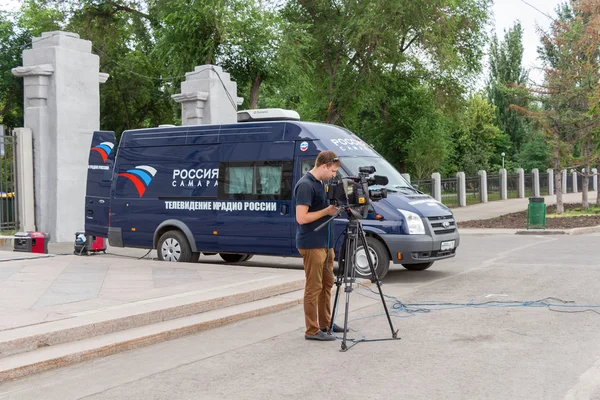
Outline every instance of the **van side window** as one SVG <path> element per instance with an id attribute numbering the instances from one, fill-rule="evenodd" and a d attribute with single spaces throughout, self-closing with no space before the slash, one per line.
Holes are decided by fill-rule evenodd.
<path id="1" fill-rule="evenodd" d="M 292 168 L 293 165 L 291 161 L 259 161 L 257 162 L 247 162 L 221 163 L 219 175 L 219 199 L 252 200 L 291 200 Z"/>

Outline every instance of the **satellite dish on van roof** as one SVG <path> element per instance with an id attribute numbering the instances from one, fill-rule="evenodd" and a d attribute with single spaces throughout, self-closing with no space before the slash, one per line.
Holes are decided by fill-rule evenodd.
<path id="1" fill-rule="evenodd" d="M 274 121 L 289 120 L 300 121 L 300 116 L 296 111 L 277 108 L 272 108 L 268 109 L 261 109 L 243 110 L 237 112 L 237 118 L 238 122 L 246 122 L 269 121 Z"/>

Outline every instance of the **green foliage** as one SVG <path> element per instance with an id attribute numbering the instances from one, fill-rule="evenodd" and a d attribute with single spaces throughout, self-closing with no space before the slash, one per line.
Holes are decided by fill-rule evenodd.
<path id="1" fill-rule="evenodd" d="M 536 168 L 543 172 L 551 166 L 550 162 L 551 148 L 546 137 L 542 134 L 538 133 L 534 133 L 525 143 L 517 157 L 520 167 L 526 171 L 530 171 L 535 168 Z"/>
<path id="2" fill-rule="evenodd" d="M 23 79 L 13 76 L 11 69 L 21 65 L 21 56 L 22 48 L 29 42 L 30 38 L 28 33 L 19 29 L 15 29 L 15 25 L 10 15 L 0 12 L 0 124 L 5 125 L 5 132 L 10 132 L 12 128 L 22 126 L 23 122 Z"/>
<path id="3" fill-rule="evenodd" d="M 493 154 L 497 153 L 499 149 L 498 145 L 506 142 L 505 134 L 500 129 L 493 125 L 495 117 L 495 107 L 490 104 L 480 93 L 470 98 L 463 116 L 460 121 L 459 127 L 454 136 L 457 150 L 455 154 L 456 160 L 456 165 L 469 176 L 476 176 L 478 170 L 488 170 L 490 165 L 489 161 Z"/>
<path id="4" fill-rule="evenodd" d="M 490 74 L 487 86 L 487 93 L 489 101 L 496 107 L 495 116 L 495 122 L 503 131 L 509 135 L 511 142 L 511 150 L 509 154 L 516 155 L 520 150 L 529 129 L 529 124 L 523 114 L 510 108 L 516 106 L 526 109 L 529 105 L 529 93 L 527 89 L 528 72 L 522 66 L 523 49 L 522 40 L 523 33 L 520 23 L 515 23 L 515 25 L 505 33 L 503 41 L 499 43 L 497 37 L 493 37 L 490 49 Z"/>

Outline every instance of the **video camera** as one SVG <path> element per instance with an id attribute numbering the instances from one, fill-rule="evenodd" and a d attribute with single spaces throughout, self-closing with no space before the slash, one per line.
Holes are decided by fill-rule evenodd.
<path id="1" fill-rule="evenodd" d="M 384 186 L 388 184 L 388 177 L 376 175 L 369 177 L 376 172 L 375 166 L 366 166 L 364 167 L 359 167 L 359 176 L 335 178 L 326 185 L 326 191 L 329 202 L 333 205 L 344 207 L 354 208 L 366 206 L 371 202 L 375 202 L 387 197 L 387 188 L 373 189 L 368 188 L 373 185 Z M 368 207 L 363 208 L 363 218 L 366 217 Z"/>

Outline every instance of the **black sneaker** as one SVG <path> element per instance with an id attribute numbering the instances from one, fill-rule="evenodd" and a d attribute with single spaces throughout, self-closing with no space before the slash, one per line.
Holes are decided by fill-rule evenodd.
<path id="1" fill-rule="evenodd" d="M 334 333 L 342 333 L 344 332 L 344 328 L 339 326 L 338 325 L 334 323 L 333 330 Z M 321 328 L 322 333 L 323 332 L 327 332 L 328 328 Z M 346 329 L 346 333 L 349 332 L 349 329 Z"/>
<path id="2" fill-rule="evenodd" d="M 316 334 L 311 336 L 307 335 L 305 335 L 305 339 L 308 340 L 328 341 L 334 341 L 337 339 L 332 335 L 330 335 L 321 331 L 320 331 Z"/>

